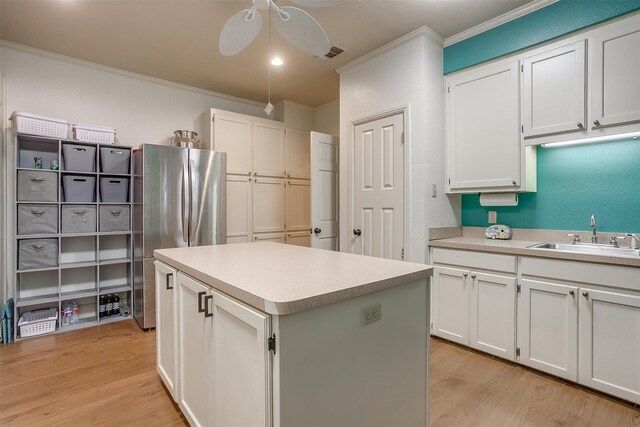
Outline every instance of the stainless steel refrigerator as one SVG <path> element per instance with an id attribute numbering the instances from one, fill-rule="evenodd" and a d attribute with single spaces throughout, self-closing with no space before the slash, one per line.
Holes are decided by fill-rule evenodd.
<path id="1" fill-rule="evenodd" d="M 157 249 L 218 244 L 226 243 L 226 153 L 204 150 L 142 143 L 138 152 L 134 154 L 133 228 L 134 242 L 134 286 L 133 315 L 142 329 L 155 328 L 155 276 L 153 251 Z"/>

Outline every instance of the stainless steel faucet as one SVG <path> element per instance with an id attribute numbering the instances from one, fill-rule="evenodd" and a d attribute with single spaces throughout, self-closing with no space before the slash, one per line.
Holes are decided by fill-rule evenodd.
<path id="1" fill-rule="evenodd" d="M 593 213 L 590 219 L 590 227 L 592 228 L 592 232 L 591 243 L 596 244 L 598 243 L 598 238 L 596 232 L 596 219 L 594 214 Z"/>
<path id="2" fill-rule="evenodd" d="M 639 244 L 639 240 L 640 240 L 636 234 L 630 233 L 626 233 L 625 237 L 631 237 L 630 248 L 631 249 L 640 249 Z"/>

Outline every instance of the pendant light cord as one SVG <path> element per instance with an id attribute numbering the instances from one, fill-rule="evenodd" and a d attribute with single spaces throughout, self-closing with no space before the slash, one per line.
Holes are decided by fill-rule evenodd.
<path id="1" fill-rule="evenodd" d="M 271 6 L 272 0 L 269 0 L 268 15 L 268 102 L 270 105 L 271 97 L 271 12 Z"/>

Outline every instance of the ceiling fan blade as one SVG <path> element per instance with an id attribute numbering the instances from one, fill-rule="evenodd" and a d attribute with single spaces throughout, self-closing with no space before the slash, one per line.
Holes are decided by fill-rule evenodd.
<path id="1" fill-rule="evenodd" d="M 305 7 L 329 7 L 338 5 L 342 4 L 346 0 L 290 0 L 291 2 L 299 5 Z"/>
<path id="2" fill-rule="evenodd" d="M 252 42 L 260 31 L 262 24 L 262 17 L 254 8 L 243 10 L 233 15 L 225 24 L 221 32 L 219 42 L 219 49 L 221 54 L 225 56 L 233 56 L 240 52 Z"/>
<path id="3" fill-rule="evenodd" d="M 285 39 L 295 46 L 315 56 L 324 56 L 331 48 L 328 38 L 319 23 L 310 15 L 306 12 L 298 8 L 288 6 L 280 8 L 276 11 L 277 19 L 275 20 L 276 28 Z"/>

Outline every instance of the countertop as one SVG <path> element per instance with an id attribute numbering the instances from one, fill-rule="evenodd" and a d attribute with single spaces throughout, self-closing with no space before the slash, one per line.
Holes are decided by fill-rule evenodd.
<path id="1" fill-rule="evenodd" d="M 610 264 L 624 266 L 640 267 L 640 258 L 603 255 L 594 255 L 590 254 L 566 252 L 544 249 L 528 248 L 528 246 L 543 243 L 542 241 L 508 240 L 497 240 L 469 237 L 454 237 L 444 239 L 428 241 L 430 247 L 470 250 L 514 255 L 539 257 L 555 259 Z"/>
<path id="2" fill-rule="evenodd" d="M 432 266 L 357 255 L 269 242 L 235 244 L 154 250 L 157 259 L 227 294 L 269 314 L 284 315 L 303 311 L 371 293 L 432 276 Z"/>

